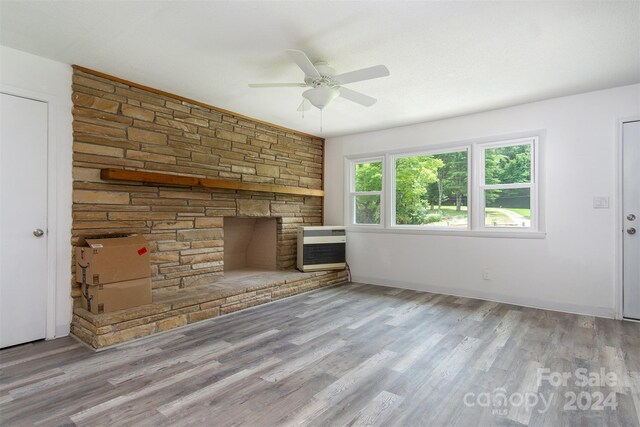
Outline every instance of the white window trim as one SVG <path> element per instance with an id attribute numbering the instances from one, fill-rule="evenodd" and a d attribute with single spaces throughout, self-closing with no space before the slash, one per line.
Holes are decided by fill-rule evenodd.
<path id="1" fill-rule="evenodd" d="M 344 182 L 344 221 L 348 231 L 354 232 L 429 235 L 444 236 L 530 239 L 542 239 L 546 237 L 544 214 L 544 194 L 543 167 L 541 161 L 544 151 L 545 129 L 515 134 L 460 141 L 406 149 L 399 149 L 360 155 L 345 156 L 344 170 L 346 178 Z M 401 225 L 395 225 L 395 158 L 408 156 L 438 154 L 463 150 L 468 149 L 469 174 L 468 179 L 468 204 L 469 220 L 467 228 L 455 227 Z M 524 184 L 499 184 L 508 186 L 515 185 L 519 188 L 528 185 L 532 186 L 531 227 L 484 227 L 484 203 L 480 196 L 484 194 L 480 184 L 484 183 L 484 168 L 479 157 L 481 149 L 517 145 L 528 142 L 532 143 L 532 182 Z M 355 163 L 383 159 L 383 177 L 381 197 L 381 225 L 373 225 L 355 224 L 351 190 Z"/>
<path id="2" fill-rule="evenodd" d="M 386 174 L 386 167 L 385 156 L 372 156 L 374 157 L 359 158 L 348 161 L 348 193 L 347 202 L 348 220 L 346 223 L 352 226 L 374 228 L 383 228 L 385 225 L 385 187 L 387 179 Z M 361 191 L 359 192 L 355 190 L 355 170 L 357 164 L 368 163 L 373 163 L 375 162 L 381 162 L 382 166 L 382 185 L 380 191 Z M 367 195 L 380 195 L 380 224 L 357 224 L 355 216 L 355 202 L 356 196 L 364 196 Z"/>
<path id="3" fill-rule="evenodd" d="M 537 167 L 539 163 L 537 157 L 539 143 L 539 139 L 536 135 L 531 137 L 499 141 L 494 143 L 486 143 L 476 144 L 477 150 L 477 154 L 475 158 L 477 161 L 476 165 L 479 169 L 478 184 L 474 186 L 477 193 L 474 197 L 479 203 L 476 219 L 477 224 L 475 230 L 490 232 L 513 232 L 514 230 L 524 232 L 538 232 L 539 228 L 538 215 L 539 210 L 538 203 L 538 171 Z M 485 195 L 485 190 L 510 189 L 520 189 L 524 188 L 530 188 L 530 227 L 504 227 L 506 226 L 487 227 L 485 223 L 485 210 L 486 206 Z M 485 184 L 485 153 L 487 149 L 518 146 L 516 145 L 531 145 L 531 159 L 530 182 L 526 183 L 498 184 Z"/>

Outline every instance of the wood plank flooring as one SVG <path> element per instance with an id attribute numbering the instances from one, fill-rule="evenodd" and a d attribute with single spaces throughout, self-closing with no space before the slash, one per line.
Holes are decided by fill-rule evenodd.
<path id="1" fill-rule="evenodd" d="M 99 352 L 92 352 L 70 338 L 29 344 L 0 351 L 0 424 L 4 426 L 22 425 L 139 426 L 295 426 L 423 426 L 458 425 L 541 426 L 640 425 L 640 324 L 546 311 L 484 301 L 361 284 L 348 284 L 303 294 Z M 604 373 L 615 375 L 617 382 L 580 384 L 581 375 Z M 541 371 L 553 377 L 568 375 L 566 385 L 541 378 Z"/>

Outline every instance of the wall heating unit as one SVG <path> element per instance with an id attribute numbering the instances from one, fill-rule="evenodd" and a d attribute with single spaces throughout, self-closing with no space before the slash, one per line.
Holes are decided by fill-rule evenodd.
<path id="1" fill-rule="evenodd" d="M 297 268 L 303 272 L 323 270 L 341 270 L 346 268 L 346 236 L 345 227 L 339 226 L 315 226 L 313 227 L 302 227 L 298 230 L 297 239 Z"/>

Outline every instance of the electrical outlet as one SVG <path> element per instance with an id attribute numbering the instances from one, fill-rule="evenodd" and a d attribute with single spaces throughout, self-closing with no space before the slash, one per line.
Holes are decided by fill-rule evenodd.
<path id="1" fill-rule="evenodd" d="M 483 272 L 483 280 L 491 280 L 491 271 L 488 269 L 484 269 Z"/>

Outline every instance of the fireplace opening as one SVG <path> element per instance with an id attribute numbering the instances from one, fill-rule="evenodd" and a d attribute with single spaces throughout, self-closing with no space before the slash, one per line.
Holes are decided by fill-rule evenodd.
<path id="1" fill-rule="evenodd" d="M 224 266 L 225 276 L 230 272 L 266 270 L 274 272 L 277 268 L 276 256 L 277 252 L 277 218 L 258 218 L 224 217 Z"/>

